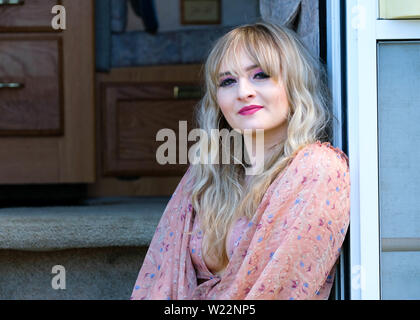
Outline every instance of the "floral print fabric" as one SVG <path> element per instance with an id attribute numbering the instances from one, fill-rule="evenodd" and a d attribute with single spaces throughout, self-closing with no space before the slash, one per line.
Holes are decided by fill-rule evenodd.
<path id="1" fill-rule="evenodd" d="M 268 188 L 255 214 L 241 233 L 241 239 L 232 251 L 229 263 L 222 276 L 208 274 L 208 280 L 197 286 L 198 275 L 204 275 L 198 268 L 203 266 L 203 262 L 192 257 L 190 244 L 194 223 L 194 216 L 190 199 L 184 187 L 191 183 L 190 170 L 188 170 L 177 187 L 164 212 L 145 258 L 130 299 L 203 299 L 207 300 L 222 299 L 327 299 L 330 291 L 336 263 L 349 224 L 350 210 L 350 180 L 347 156 L 339 149 L 318 141 L 300 149 L 289 164 Z"/>

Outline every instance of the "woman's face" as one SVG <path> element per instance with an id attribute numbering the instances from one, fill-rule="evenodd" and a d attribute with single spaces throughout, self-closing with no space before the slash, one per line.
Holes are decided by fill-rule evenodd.
<path id="1" fill-rule="evenodd" d="M 245 54 L 241 53 L 239 61 L 241 68 L 240 70 L 235 70 L 238 76 L 233 76 L 229 71 L 225 61 L 221 64 L 217 93 L 217 101 L 225 118 L 231 127 L 242 131 L 245 129 L 264 129 L 264 138 L 278 143 L 286 138 L 287 130 L 287 120 L 289 105 L 284 85 L 281 79 L 276 81 L 268 75 L 258 66 Z M 254 108 L 247 111 L 247 108 Z"/>

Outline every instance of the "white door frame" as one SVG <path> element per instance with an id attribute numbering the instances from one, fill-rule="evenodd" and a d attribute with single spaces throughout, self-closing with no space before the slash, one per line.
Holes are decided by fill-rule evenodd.
<path id="1" fill-rule="evenodd" d="M 381 298 L 380 281 L 380 251 L 381 247 L 379 217 L 378 158 L 377 109 L 377 41 L 384 40 L 407 40 L 420 39 L 420 20 L 378 20 L 378 1 L 368 0 L 347 0 L 346 5 L 346 24 L 347 88 L 348 126 L 351 190 L 350 260 L 352 273 L 351 290 L 351 299 L 375 300 Z"/>
<path id="2" fill-rule="evenodd" d="M 380 274 L 379 265 L 380 253 L 378 185 L 377 108 L 377 76 L 376 41 L 375 26 L 377 15 L 376 1 L 368 0 L 348 0 L 346 4 L 346 28 L 347 86 L 348 126 L 351 194 L 350 245 L 351 283 L 351 300 L 366 299 L 373 300 L 380 299 Z"/>

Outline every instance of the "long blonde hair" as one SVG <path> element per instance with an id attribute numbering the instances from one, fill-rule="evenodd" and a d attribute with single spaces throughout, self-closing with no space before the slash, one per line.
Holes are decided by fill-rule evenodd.
<path id="1" fill-rule="evenodd" d="M 329 97 L 326 85 L 325 73 L 318 59 L 314 59 L 298 39 L 294 32 L 284 27 L 267 22 L 258 22 L 237 27 L 219 39 L 215 44 L 208 57 L 204 67 L 205 93 L 195 112 L 196 126 L 207 133 L 209 140 L 201 140 L 195 146 L 200 150 L 211 150 L 211 144 L 218 145 L 222 153 L 230 152 L 231 164 L 196 164 L 191 166 L 190 171 L 194 180 L 190 189 L 193 208 L 200 218 L 202 231 L 206 234 L 202 253 L 214 255 L 219 261 L 219 271 L 225 268 L 228 262 L 225 243 L 228 231 L 233 221 L 242 216 L 251 219 L 260 203 L 265 192 L 273 181 L 301 148 L 318 140 L 327 140 L 331 125 L 332 115 L 329 109 Z M 223 61 L 227 61 L 233 72 L 240 65 L 238 59 L 241 49 L 265 72 L 275 79 L 281 79 L 285 85 L 289 106 L 287 138 L 275 147 L 273 155 L 265 159 L 263 173 L 255 176 L 246 186 L 244 182 L 246 165 L 243 157 L 242 164 L 234 164 L 232 147 L 210 133 L 212 129 L 232 129 L 224 117 L 217 103 L 218 74 Z"/>

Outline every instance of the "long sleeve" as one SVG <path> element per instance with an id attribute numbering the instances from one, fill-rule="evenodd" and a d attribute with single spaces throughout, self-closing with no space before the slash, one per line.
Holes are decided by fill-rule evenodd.
<path id="1" fill-rule="evenodd" d="M 188 255 L 187 245 L 189 237 L 185 237 L 185 232 L 189 230 L 191 222 L 191 207 L 188 196 L 186 196 L 185 189 L 186 185 L 190 182 L 190 167 L 181 180 L 167 205 L 153 237 L 137 278 L 131 297 L 132 300 L 156 299 L 185 299 L 195 287 L 195 274 Z"/>
<path id="2" fill-rule="evenodd" d="M 311 151 L 304 152 L 296 163 L 296 167 L 292 168 L 290 176 L 285 178 L 288 185 L 278 185 L 275 189 L 271 200 L 262 217 L 261 229 L 256 232 L 251 244 L 254 249 L 255 256 L 250 255 L 249 261 L 259 257 L 258 251 L 265 252 L 270 257 L 264 257 L 267 264 L 263 266 L 264 261 L 260 260 L 263 268 L 257 280 L 251 287 L 246 299 L 312 299 L 316 297 L 337 260 L 349 224 L 350 204 L 350 188 L 349 171 L 345 156 L 332 147 L 325 147 L 318 145 Z M 275 247 L 269 252 L 263 248 L 259 251 L 258 242 L 265 243 L 267 247 Z"/>

